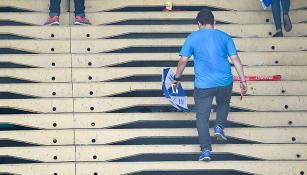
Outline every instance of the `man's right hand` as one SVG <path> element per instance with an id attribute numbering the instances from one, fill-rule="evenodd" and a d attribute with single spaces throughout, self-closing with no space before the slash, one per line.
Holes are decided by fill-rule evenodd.
<path id="1" fill-rule="evenodd" d="M 179 85 L 179 81 L 174 80 L 172 83 L 173 88 L 176 90 L 177 90 Z"/>

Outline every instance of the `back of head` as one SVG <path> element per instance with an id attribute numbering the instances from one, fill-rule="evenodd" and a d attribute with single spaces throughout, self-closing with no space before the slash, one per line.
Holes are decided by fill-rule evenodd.
<path id="1" fill-rule="evenodd" d="M 209 25 L 214 25 L 214 16 L 212 12 L 210 12 L 212 11 L 208 9 L 204 9 L 202 10 L 198 13 L 196 18 L 197 22 L 198 22 L 202 25 L 211 24 Z"/>

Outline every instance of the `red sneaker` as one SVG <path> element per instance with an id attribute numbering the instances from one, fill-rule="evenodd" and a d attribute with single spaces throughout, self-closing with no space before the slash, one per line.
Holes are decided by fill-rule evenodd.
<path id="1" fill-rule="evenodd" d="M 76 16 L 75 19 L 75 23 L 73 24 L 78 25 L 90 25 L 91 24 L 89 20 L 87 18 L 79 16 Z"/>
<path id="2" fill-rule="evenodd" d="M 60 25 L 59 20 L 59 16 L 53 16 L 55 17 L 50 17 L 44 25 Z"/>

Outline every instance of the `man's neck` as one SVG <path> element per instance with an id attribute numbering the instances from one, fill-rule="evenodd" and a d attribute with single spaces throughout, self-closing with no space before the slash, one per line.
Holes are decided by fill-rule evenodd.
<path id="1" fill-rule="evenodd" d="M 207 25 L 201 25 L 200 24 L 199 29 L 214 29 L 214 26 L 209 24 L 205 24 Z"/>

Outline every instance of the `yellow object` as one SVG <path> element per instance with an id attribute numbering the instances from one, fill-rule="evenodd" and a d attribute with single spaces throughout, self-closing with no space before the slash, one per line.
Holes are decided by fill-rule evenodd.
<path id="1" fill-rule="evenodd" d="M 169 1 L 165 3 L 165 9 L 167 10 L 172 11 L 173 5 L 173 3 Z"/>

